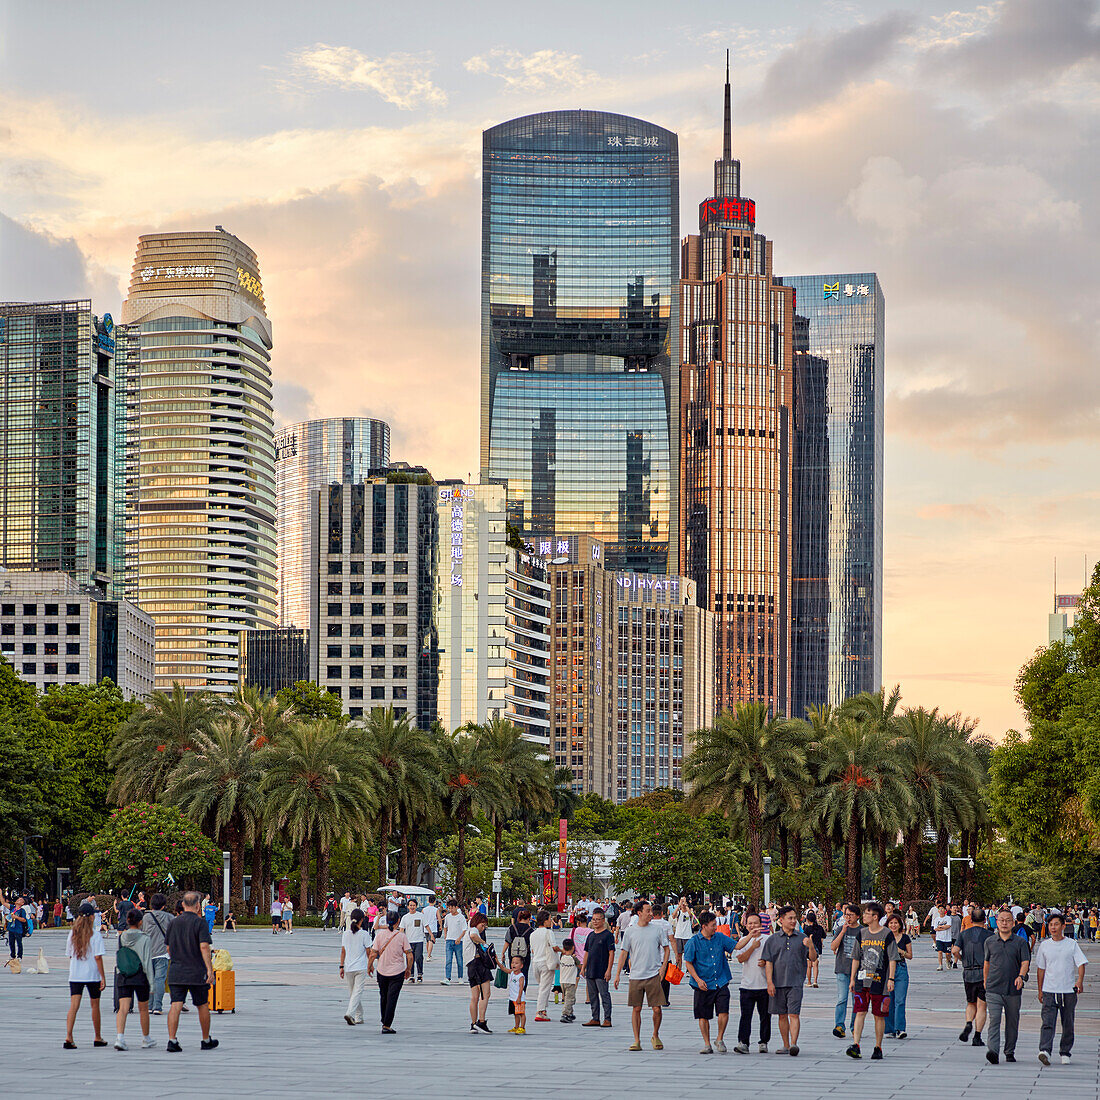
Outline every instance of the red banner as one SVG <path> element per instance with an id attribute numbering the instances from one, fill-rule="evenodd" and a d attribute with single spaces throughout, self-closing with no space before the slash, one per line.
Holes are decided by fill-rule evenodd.
<path id="1" fill-rule="evenodd" d="M 559 822 L 558 882 L 557 901 L 557 909 L 559 913 L 565 911 L 567 899 L 567 884 L 566 880 L 567 858 L 567 820 L 563 818 Z"/>

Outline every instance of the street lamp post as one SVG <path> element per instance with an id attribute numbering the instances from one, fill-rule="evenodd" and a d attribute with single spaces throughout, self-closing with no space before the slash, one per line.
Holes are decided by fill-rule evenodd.
<path id="1" fill-rule="evenodd" d="M 763 858 L 764 886 L 764 903 L 765 907 L 770 906 L 771 900 L 771 872 L 772 860 L 770 856 L 766 855 Z"/>
<path id="2" fill-rule="evenodd" d="M 23 836 L 23 894 L 26 895 L 27 889 L 27 841 L 30 839 L 42 839 L 42 834 L 32 834 Z"/>
<path id="3" fill-rule="evenodd" d="M 947 880 L 947 902 L 951 903 L 951 864 L 955 862 L 963 862 L 968 864 L 970 868 L 974 868 L 974 861 L 968 857 L 949 857 L 945 869 Z"/>

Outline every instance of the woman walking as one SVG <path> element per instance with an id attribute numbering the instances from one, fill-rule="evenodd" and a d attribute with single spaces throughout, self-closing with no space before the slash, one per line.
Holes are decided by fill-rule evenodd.
<path id="1" fill-rule="evenodd" d="M 90 1002 L 94 1036 L 94 1047 L 105 1047 L 109 1044 L 101 1036 L 100 996 L 105 986 L 103 959 L 105 946 L 102 934 L 95 926 L 96 910 L 92 904 L 85 902 L 80 905 L 78 914 L 68 935 L 66 953 L 70 960 L 69 974 L 70 1004 L 67 1016 L 67 1036 L 63 1045 L 65 1049 L 77 1049 L 73 1037 L 73 1030 L 83 991 L 87 990 Z"/>
<path id="2" fill-rule="evenodd" d="M 682 969 L 683 965 L 683 953 L 687 943 L 693 934 L 694 927 L 697 923 L 695 915 L 686 898 L 681 896 L 675 909 L 670 915 L 673 928 L 673 941 L 675 952 L 675 964 Z"/>
<path id="3" fill-rule="evenodd" d="M 154 973 L 151 938 L 140 929 L 144 915 L 141 909 L 133 908 L 126 913 L 126 929 L 120 933 L 116 961 L 116 971 L 118 975 L 118 1011 L 116 1017 L 116 1033 L 115 1050 L 126 1051 L 125 1027 L 133 998 L 137 998 L 142 1036 L 141 1049 L 151 1049 L 156 1045 L 149 1032 L 150 1015 L 149 1003 Z"/>
<path id="4" fill-rule="evenodd" d="M 351 911 L 349 927 L 342 933 L 339 973 L 341 977 L 346 979 L 349 990 L 349 1000 L 344 1019 L 350 1025 L 364 1023 L 362 1000 L 368 969 L 368 953 L 370 945 L 370 934 L 364 926 L 365 915 L 360 907 Z"/>
<path id="5" fill-rule="evenodd" d="M 491 961 L 487 948 L 485 933 L 488 918 L 479 912 L 475 912 L 462 939 L 462 957 L 471 990 L 470 1009 L 470 1032 L 475 1034 L 478 1030 L 491 1034 L 486 1019 L 487 1006 L 490 998 L 493 977 Z"/>
<path id="6" fill-rule="evenodd" d="M 822 949 L 825 932 L 823 926 L 818 923 L 816 911 L 811 908 L 805 915 L 802 923 L 803 933 L 811 939 L 817 954 L 812 961 L 807 961 L 807 984 L 815 988 L 818 988 L 819 964 L 819 956 Z"/>
<path id="7" fill-rule="evenodd" d="M 906 1025 L 905 1006 L 909 984 L 907 961 L 912 959 L 912 939 L 903 929 L 903 924 L 900 914 L 896 911 L 888 918 L 887 926 L 894 936 L 898 951 L 898 958 L 894 980 L 894 988 L 887 1014 L 885 1029 L 885 1035 L 898 1039 L 906 1038 Z"/>
<path id="8" fill-rule="evenodd" d="M 396 1034 L 392 1026 L 399 996 L 404 980 L 412 974 L 413 954 L 411 946 L 404 932 L 395 928 L 396 918 L 385 929 L 378 932 L 368 954 L 368 974 L 372 974 L 377 961 L 381 1024 L 381 1033 L 386 1034 Z"/>

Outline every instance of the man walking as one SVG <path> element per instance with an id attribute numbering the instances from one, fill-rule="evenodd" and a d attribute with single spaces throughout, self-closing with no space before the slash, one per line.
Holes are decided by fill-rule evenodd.
<path id="1" fill-rule="evenodd" d="M 161 1015 L 169 962 L 167 939 L 167 933 L 174 917 L 166 911 L 167 899 L 164 893 L 153 893 L 151 901 L 152 908 L 143 914 L 141 925 L 141 930 L 149 937 L 152 963 L 152 975 L 150 1001 L 150 1011 L 155 1015 Z"/>
<path id="2" fill-rule="evenodd" d="M 1034 956 L 1034 964 L 1037 971 L 1037 993 L 1041 1008 L 1042 1025 L 1038 1058 L 1045 1065 L 1050 1065 L 1056 1022 L 1060 1015 L 1061 1021 L 1060 1057 L 1062 1064 L 1070 1064 L 1075 1034 L 1074 1028 L 1076 1004 L 1079 994 L 1083 992 L 1086 958 L 1077 942 L 1065 936 L 1065 918 L 1059 913 L 1051 913 L 1048 919 L 1049 937 L 1039 943 Z"/>
<path id="3" fill-rule="evenodd" d="M 188 993 L 197 1010 L 202 1034 L 201 1049 L 210 1050 L 218 1047 L 218 1040 L 210 1038 L 210 1026 L 209 991 L 215 981 L 211 953 L 211 936 L 207 923 L 200 914 L 200 895 L 194 891 L 189 891 L 182 896 L 183 912 L 172 921 L 168 928 L 167 943 L 170 956 L 168 979 L 171 1001 L 168 1019 L 168 1052 L 179 1052 L 183 1049 L 176 1038 L 179 1017 Z"/>
<path id="4" fill-rule="evenodd" d="M 738 1054 L 748 1054 L 751 1035 L 752 1018 L 754 1010 L 759 1014 L 758 1051 L 767 1054 L 771 1031 L 771 1020 L 769 1010 L 769 996 L 762 958 L 763 949 L 768 937 L 763 934 L 759 915 L 753 909 L 743 917 L 744 935 L 739 938 L 736 945 L 737 958 L 742 965 L 739 993 L 740 1007 L 738 1042 L 734 1049 Z"/>
<path id="5" fill-rule="evenodd" d="M 784 904 L 775 914 L 775 930 L 770 934 L 762 952 L 770 1000 L 769 1011 L 778 1017 L 778 1024 L 784 1046 L 775 1053 L 797 1056 L 799 1051 L 800 1012 L 808 962 L 818 958 L 811 938 L 796 932 L 797 919 L 794 907 Z"/>
<path id="6" fill-rule="evenodd" d="M 13 959 L 23 959 L 23 939 L 28 927 L 28 918 L 26 914 L 26 899 L 20 895 L 10 913 L 8 927 L 8 936 L 10 956 Z"/>
<path id="7" fill-rule="evenodd" d="M 889 1005 L 888 1001 L 893 993 L 895 972 L 899 955 L 893 933 L 880 922 L 885 911 L 879 902 L 873 901 L 863 905 L 863 924 L 852 963 L 850 978 L 850 989 L 853 994 L 856 1014 L 853 1029 L 853 1041 L 845 1053 L 858 1060 L 861 1056 L 860 1041 L 868 1010 L 872 1013 L 874 1021 L 875 1045 L 871 1060 L 883 1059 L 882 1044 Z"/>
<path id="8" fill-rule="evenodd" d="M 944 970 L 945 959 L 949 970 L 952 964 L 951 954 L 952 944 L 952 919 L 949 907 L 945 906 L 932 921 L 935 949 L 938 955 L 938 963 L 937 970 Z"/>
<path id="9" fill-rule="evenodd" d="M 458 908 L 457 900 L 452 897 L 447 900 L 447 913 L 443 920 L 445 948 L 445 977 L 440 984 L 450 985 L 452 978 L 452 959 L 457 969 L 457 976 L 460 984 L 465 984 L 464 977 L 465 972 L 462 961 L 462 939 L 468 927 L 467 921 Z"/>
<path id="10" fill-rule="evenodd" d="M 422 911 L 427 935 L 427 961 L 431 960 L 434 944 L 440 933 L 440 911 L 435 895 L 430 895 L 427 902 Z"/>
<path id="11" fill-rule="evenodd" d="M 1004 1054 L 1006 1062 L 1015 1062 L 1014 1050 L 1016 1045 L 1023 986 L 1027 979 L 1030 960 L 1030 951 L 1026 939 L 1014 934 L 1014 919 L 1010 910 L 1006 908 L 997 912 L 997 932 L 985 940 L 983 978 L 986 996 L 988 1019 L 986 1059 L 992 1065 L 998 1064 L 1001 1045 L 1000 1029 L 1002 1012 L 1005 1018 Z"/>
<path id="12" fill-rule="evenodd" d="M 617 991 L 623 969 L 629 958 L 628 1004 L 632 1011 L 632 1025 L 634 1041 L 629 1050 L 641 1051 L 640 1030 L 643 1001 L 648 1003 L 652 1013 L 653 1029 L 651 1044 L 654 1050 L 664 1049 L 659 1034 L 663 1013 L 664 995 L 661 985 L 669 961 L 670 947 L 668 935 L 662 927 L 652 927 L 652 908 L 650 902 L 637 902 L 637 924 L 627 928 L 622 937 L 614 983 Z"/>
<path id="13" fill-rule="evenodd" d="M 699 916 L 699 931 L 690 937 L 683 947 L 681 956 L 693 990 L 693 1015 L 698 1022 L 704 1045 L 700 1053 L 727 1052 L 724 1037 L 729 1018 L 729 984 L 732 977 L 726 955 L 736 949 L 735 942 L 727 935 L 717 932 L 717 919 L 714 913 L 707 911 Z M 717 1014 L 717 1035 L 713 1048 L 710 1037 L 710 1020 Z"/>
<path id="14" fill-rule="evenodd" d="M 350 924 L 351 914 L 357 906 L 351 896 L 350 891 L 346 891 L 339 904 L 340 914 L 340 931 L 343 932 L 348 930 Z"/>
<path id="15" fill-rule="evenodd" d="M 966 1042 L 973 1032 L 972 1046 L 979 1047 L 984 1045 L 981 1035 L 987 1016 L 986 992 L 982 979 L 984 968 L 984 943 L 994 932 L 987 926 L 985 911 L 978 906 L 970 909 L 971 925 L 961 933 L 959 943 L 954 947 L 953 952 L 956 962 L 961 960 L 963 968 L 963 980 L 966 999 L 966 1019 L 964 1028 L 959 1037 L 960 1042 Z"/>
<path id="16" fill-rule="evenodd" d="M 609 986 L 615 953 L 615 939 L 613 931 L 608 927 L 604 910 L 598 907 L 593 910 L 591 917 L 591 927 L 584 942 L 584 956 L 583 971 L 586 981 L 592 1018 L 581 1025 L 584 1027 L 612 1027 L 611 1019 L 612 1005 Z M 601 1006 L 604 1018 L 601 1024 Z"/>
<path id="17" fill-rule="evenodd" d="M 831 943 L 831 947 L 835 954 L 836 1000 L 833 1035 L 839 1038 L 845 1038 L 845 1020 L 849 998 L 851 979 L 851 964 L 857 948 L 859 939 L 861 914 L 857 905 L 849 903 L 844 906 L 842 918 L 838 927 L 834 926 L 834 936 Z M 855 1010 L 853 1004 L 852 1021 L 854 1026 Z"/>
<path id="18" fill-rule="evenodd" d="M 426 924 L 423 916 L 418 910 L 418 902 L 411 897 L 408 902 L 408 912 L 400 919 L 399 927 L 405 934 L 412 952 L 412 959 L 407 976 L 411 983 L 423 983 L 424 950 L 426 939 Z"/>

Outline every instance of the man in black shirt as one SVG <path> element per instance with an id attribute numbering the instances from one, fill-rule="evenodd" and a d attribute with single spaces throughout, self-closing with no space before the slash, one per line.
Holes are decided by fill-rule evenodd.
<path id="1" fill-rule="evenodd" d="M 598 907 L 592 911 L 589 934 L 584 943 L 585 953 L 584 969 L 592 1017 L 581 1026 L 588 1027 L 611 1027 L 611 1017 L 612 1003 L 608 984 L 611 976 L 615 952 L 615 935 L 607 925 L 604 910 Z M 601 1006 L 604 1018 L 601 1025 Z"/>
<path id="2" fill-rule="evenodd" d="M 981 1035 L 987 1016 L 986 994 L 983 978 L 985 956 L 984 943 L 993 933 L 987 924 L 985 910 L 975 906 L 971 910 L 972 926 L 964 930 L 952 951 L 955 961 L 962 960 L 964 988 L 967 1003 L 965 1026 L 958 1039 L 965 1043 L 973 1031 L 972 1046 L 984 1046 Z"/>
<path id="3" fill-rule="evenodd" d="M 1030 951 L 1026 939 L 1015 934 L 1013 913 L 1006 908 L 997 913 L 997 932 L 983 942 L 984 964 L 983 981 L 985 988 L 988 1014 L 987 1047 L 986 1057 L 988 1062 L 995 1065 L 999 1062 L 1001 1017 L 1003 1009 L 1005 1020 L 1004 1054 L 1006 1062 L 1015 1062 L 1014 1049 L 1016 1045 L 1023 986 L 1027 979 L 1030 962 Z"/>
<path id="4" fill-rule="evenodd" d="M 166 937 L 170 960 L 168 977 L 171 1005 L 168 1017 L 168 1052 L 180 1052 L 182 1049 L 176 1038 L 179 1017 L 188 992 L 198 1012 L 202 1036 L 201 1049 L 208 1050 L 218 1047 L 218 1040 L 210 1038 L 209 992 L 214 980 L 211 951 L 211 936 L 207 923 L 200 914 L 200 896 L 196 891 L 185 892 L 182 900 L 183 912 L 169 925 Z"/>

